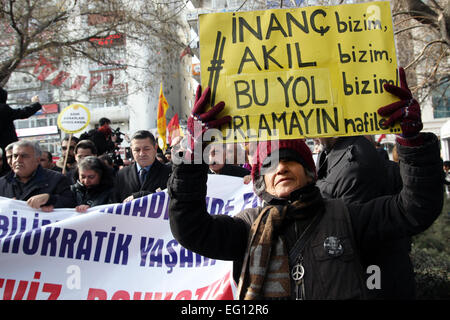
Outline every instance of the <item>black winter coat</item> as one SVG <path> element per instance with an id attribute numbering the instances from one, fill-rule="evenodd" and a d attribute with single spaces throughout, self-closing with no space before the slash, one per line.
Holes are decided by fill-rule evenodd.
<path id="1" fill-rule="evenodd" d="M 40 194 L 49 193 L 50 197 L 48 202 L 44 205 L 52 205 L 56 208 L 71 208 L 75 207 L 75 203 L 73 195 L 70 189 L 70 182 L 68 178 L 60 173 L 52 170 L 44 169 L 39 165 L 33 177 L 21 188 L 17 179 L 15 178 L 13 173 L 0 178 L 0 196 L 26 201 L 31 197 Z"/>
<path id="2" fill-rule="evenodd" d="M 423 146 L 411 148 L 399 145 L 400 170 L 404 186 L 398 195 L 380 197 L 366 203 L 345 205 L 341 200 L 332 200 L 349 213 L 339 212 L 339 216 L 348 217 L 355 248 L 354 254 L 360 253 L 369 258 L 374 248 L 380 248 L 388 242 L 417 234 L 428 228 L 442 211 L 443 203 L 442 162 L 440 158 L 439 144 L 435 134 L 423 134 L 425 142 Z M 173 166 L 173 172 L 168 183 L 168 190 L 170 197 L 169 210 L 170 224 L 173 235 L 181 245 L 188 249 L 210 258 L 234 261 L 235 268 L 239 268 L 248 252 L 249 230 L 256 216 L 244 211 L 234 217 L 223 215 L 209 215 L 205 204 L 207 173 L 208 167 L 204 165 L 194 165 L 182 164 Z M 342 257 L 336 258 L 324 257 L 317 255 L 314 261 L 305 261 L 305 265 L 317 265 L 318 269 L 309 269 L 304 272 L 313 272 L 322 281 L 305 287 L 306 298 L 321 299 L 340 299 L 348 297 L 347 292 L 340 294 L 339 284 L 344 284 L 362 275 L 353 275 L 348 279 L 336 277 L 346 260 Z M 292 230 L 297 221 L 287 221 L 286 230 Z M 326 288 L 333 288 L 333 290 L 315 290 L 315 286 Z M 284 200 L 284 206 L 288 206 L 293 199 Z M 324 216 L 333 215 L 333 211 L 326 211 Z M 363 261 L 359 261 L 363 273 Z M 319 223 L 316 232 L 321 232 Z M 339 223 L 335 226 L 342 226 L 345 224 Z M 346 232 L 338 228 L 337 232 Z M 316 244 L 318 249 L 324 246 Z M 302 234 L 303 228 L 296 235 Z"/>
<path id="3" fill-rule="evenodd" d="M 113 191 L 113 186 L 98 185 L 91 188 L 87 188 L 82 184 L 78 180 L 75 184 L 71 185 L 71 190 L 75 196 L 76 206 L 81 205 L 88 205 L 92 207 L 111 203 L 111 198 Z"/>
<path id="4" fill-rule="evenodd" d="M 105 135 L 101 132 L 96 129 L 93 129 L 80 136 L 80 140 L 82 140 L 87 139 L 92 141 L 95 145 L 97 149 L 97 155 L 102 155 L 109 152 L 113 152 L 115 147 L 115 144 L 109 139 L 107 139 Z"/>
<path id="5" fill-rule="evenodd" d="M 114 192 L 113 201 L 117 203 L 121 202 L 132 194 L 135 199 L 156 192 L 157 188 L 165 189 L 167 186 L 167 182 L 171 171 L 171 167 L 165 166 L 157 160 L 155 160 L 142 186 L 140 184 L 137 171 L 136 162 L 129 166 L 125 167 L 118 171 L 115 183 L 116 187 Z"/>
<path id="6" fill-rule="evenodd" d="M 35 103 L 27 107 L 15 109 L 6 104 L 0 104 L 0 147 L 4 149 L 7 145 L 18 140 L 15 128 L 13 121 L 19 119 L 25 119 L 31 116 L 41 109 L 41 103 Z"/>
<path id="7" fill-rule="evenodd" d="M 250 175 L 251 173 L 249 170 L 239 166 L 235 165 L 225 164 L 223 168 L 219 171 L 221 172 L 216 173 L 211 170 L 210 169 L 210 173 L 215 174 L 225 175 L 239 177 L 245 177 L 246 175 Z"/>
<path id="8" fill-rule="evenodd" d="M 397 194 L 401 189 L 402 185 L 398 163 L 382 158 L 376 148 L 365 137 L 357 136 L 355 137 L 339 137 L 330 152 L 322 151 L 318 158 L 320 162 L 322 155 L 326 153 L 327 165 L 318 165 L 318 178 L 317 185 L 325 199 L 341 199 L 347 204 L 353 203 L 362 204 L 381 196 Z M 383 271 L 381 290 L 370 291 L 374 298 L 389 299 L 413 299 L 415 295 L 415 286 L 413 266 L 409 256 L 411 245 L 411 239 L 407 237 L 393 242 L 385 242 L 383 246 L 378 249 L 373 249 L 369 257 L 361 256 L 365 266 L 378 265 Z"/>
<path id="9" fill-rule="evenodd" d="M 365 138 L 361 136 L 354 137 L 342 137 L 338 139 L 332 149 L 326 156 L 327 162 L 327 167 L 323 166 L 317 165 L 318 179 L 316 183 L 324 197 L 328 199 L 341 199 L 348 203 L 363 203 L 380 196 L 398 193 L 401 189 L 401 181 L 399 169 L 397 165 L 391 161 L 383 159 L 380 157 L 375 147 Z M 322 151 L 318 157 L 319 160 L 326 151 Z"/>

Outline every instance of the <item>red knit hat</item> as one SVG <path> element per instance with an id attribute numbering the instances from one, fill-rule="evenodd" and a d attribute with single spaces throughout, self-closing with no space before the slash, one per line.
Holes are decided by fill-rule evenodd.
<path id="1" fill-rule="evenodd" d="M 263 141 L 258 143 L 257 149 L 253 159 L 251 175 L 254 182 L 259 177 L 262 164 L 263 164 L 267 157 L 271 155 L 274 151 L 279 150 L 279 159 L 289 158 L 298 162 L 315 174 L 316 174 L 316 167 L 312 156 L 312 152 L 303 139 L 291 139 L 293 140 Z"/>

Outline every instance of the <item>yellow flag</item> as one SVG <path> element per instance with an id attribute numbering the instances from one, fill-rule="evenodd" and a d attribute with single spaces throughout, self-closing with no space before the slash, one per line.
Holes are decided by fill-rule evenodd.
<path id="1" fill-rule="evenodd" d="M 163 151 L 167 148 L 166 137 L 166 112 L 169 106 L 167 101 L 163 93 L 163 88 L 161 82 L 160 90 L 158 106 L 157 115 L 157 130 L 161 139 L 158 140 L 163 142 L 163 146 L 160 145 L 160 147 Z"/>

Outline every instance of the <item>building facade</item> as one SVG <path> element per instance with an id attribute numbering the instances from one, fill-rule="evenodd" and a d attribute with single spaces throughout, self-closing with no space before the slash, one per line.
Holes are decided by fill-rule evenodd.
<path id="1" fill-rule="evenodd" d="M 182 124 L 186 122 L 189 111 L 192 106 L 195 92 L 191 69 L 191 56 L 179 57 L 184 48 L 182 45 L 190 42 L 190 29 L 185 19 L 185 13 L 172 17 L 178 20 L 177 24 L 169 25 L 172 43 L 162 37 L 150 36 L 143 41 L 139 36 L 131 37 L 119 32 L 112 32 L 108 36 L 91 38 L 92 53 L 101 53 L 108 57 L 109 64 L 85 58 L 54 57 L 38 55 L 26 59 L 10 77 L 5 87 L 9 93 L 8 103 L 14 108 L 28 105 L 32 96 L 39 95 L 44 110 L 29 118 L 22 120 L 16 120 L 15 124 L 19 138 L 38 140 L 45 150 L 51 151 L 57 157 L 60 153 L 60 140 L 66 134 L 57 127 L 58 113 L 71 104 L 78 103 L 87 107 L 90 111 L 91 117 L 89 125 L 84 131 L 74 134 L 78 136 L 95 127 L 101 117 L 110 118 L 112 130 L 118 128 L 128 136 L 138 130 L 145 129 L 156 133 L 157 109 L 161 84 L 169 106 L 166 116 L 168 122 L 177 112 Z M 66 27 L 70 30 L 80 30 L 92 28 L 101 28 L 107 21 L 104 16 L 97 14 L 77 17 Z M 171 10 L 170 4 L 162 9 L 155 6 L 155 10 Z M 146 2 L 135 1 L 138 5 Z M 123 145 L 129 144 L 125 138 Z"/>

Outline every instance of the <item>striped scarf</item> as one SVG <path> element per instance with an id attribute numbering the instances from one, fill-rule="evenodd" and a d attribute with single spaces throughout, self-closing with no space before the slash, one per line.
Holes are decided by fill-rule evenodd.
<path id="1" fill-rule="evenodd" d="M 295 214 L 306 208 L 309 209 L 318 210 L 316 204 L 322 203 L 322 198 L 318 190 L 315 186 L 312 192 L 307 195 L 308 200 L 303 199 L 295 201 L 291 205 L 277 206 L 270 205 L 264 208 L 259 215 L 253 224 L 250 230 L 250 240 L 248 253 L 244 260 L 243 270 L 240 277 L 238 288 L 238 293 L 239 299 L 251 300 L 260 299 L 289 299 L 291 295 L 290 271 L 288 257 L 288 252 L 285 244 L 282 238 L 278 235 L 278 231 L 288 215 Z"/>

